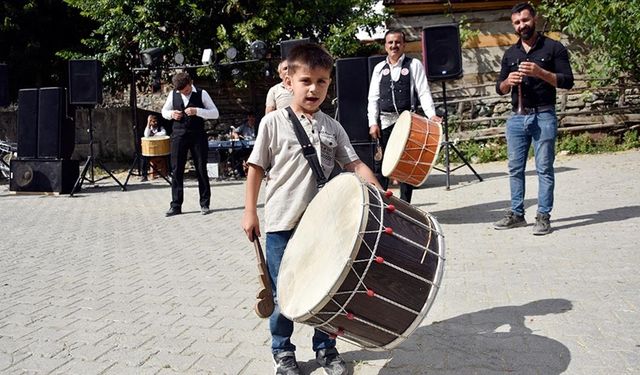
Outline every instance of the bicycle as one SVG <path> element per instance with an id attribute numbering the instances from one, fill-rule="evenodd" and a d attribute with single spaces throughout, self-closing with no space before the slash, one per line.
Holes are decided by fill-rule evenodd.
<path id="1" fill-rule="evenodd" d="M 8 179 L 10 178 L 10 160 L 16 155 L 17 151 L 17 147 L 16 143 L 5 141 L 0 140 L 0 177 Z"/>

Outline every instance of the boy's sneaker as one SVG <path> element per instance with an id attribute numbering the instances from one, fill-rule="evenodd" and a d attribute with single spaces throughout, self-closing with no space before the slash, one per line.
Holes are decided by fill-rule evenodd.
<path id="1" fill-rule="evenodd" d="M 297 363 L 294 352 L 288 351 L 278 353 L 273 356 L 275 367 L 275 375 L 303 375 Z"/>
<path id="2" fill-rule="evenodd" d="M 511 211 L 508 211 L 504 218 L 498 221 L 493 224 L 494 228 L 498 230 L 515 228 L 525 226 L 527 225 L 525 218 L 522 216 L 518 215 Z"/>
<path id="3" fill-rule="evenodd" d="M 545 235 L 551 232 L 550 219 L 550 215 L 548 214 L 544 214 L 538 213 L 536 216 L 536 222 L 533 229 L 533 234 L 536 235 Z"/>
<path id="4" fill-rule="evenodd" d="M 345 362 L 335 348 L 317 350 L 316 355 L 316 359 L 317 363 L 321 365 L 327 375 L 339 375 L 348 374 L 348 369 Z"/>

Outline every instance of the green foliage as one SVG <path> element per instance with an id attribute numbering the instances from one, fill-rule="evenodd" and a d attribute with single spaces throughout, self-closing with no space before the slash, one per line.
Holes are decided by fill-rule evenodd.
<path id="1" fill-rule="evenodd" d="M 23 88 L 53 86 L 66 86 L 68 68 L 66 59 L 55 53 L 66 48 L 86 52 L 81 43 L 81 39 L 89 34 L 95 24 L 81 16 L 77 10 L 71 9 L 59 1 L 25 0 L 21 1 L 4 1 L 0 3 L 0 58 L 0 62 L 8 64 L 9 73 L 9 91 L 11 96 L 15 101 L 19 89 Z"/>
<path id="2" fill-rule="evenodd" d="M 551 24 L 584 44 L 583 48 L 572 50 L 572 64 L 577 71 L 584 71 L 590 76 L 597 79 L 607 79 L 615 82 L 619 76 L 627 74 L 636 79 L 640 79 L 640 45 L 637 41 L 640 34 L 640 25 L 637 21 L 640 16 L 640 1 L 616 0 L 574 0 L 570 1 L 552 0 L 543 0 L 539 10 Z"/>
<path id="3" fill-rule="evenodd" d="M 240 53 L 234 61 L 252 59 L 249 48 L 251 41 L 262 40 L 270 47 L 269 55 L 275 58 L 279 53 L 278 43 L 285 40 L 309 37 L 323 43 L 332 54 L 337 57 L 367 53 L 373 46 L 362 46 L 355 37 L 359 26 L 371 31 L 388 17 L 374 12 L 375 0 L 331 0 L 327 1 L 305 0 L 298 1 L 268 0 L 263 1 L 247 0 L 165 0 L 103 0 L 99 1 L 65 0 L 67 4 L 80 10 L 82 15 L 95 21 L 99 25 L 83 43 L 103 62 L 105 84 L 112 89 L 119 89 L 127 85 L 130 79 L 130 69 L 139 65 L 138 52 L 149 47 L 161 47 L 167 57 L 162 66 L 174 65 L 170 58 L 179 50 L 185 57 L 186 64 L 199 65 L 203 49 L 210 48 L 217 52 L 218 62 L 230 62 L 223 54 L 230 47 L 235 47 Z M 200 73 L 215 74 L 210 70 L 199 70 Z"/>

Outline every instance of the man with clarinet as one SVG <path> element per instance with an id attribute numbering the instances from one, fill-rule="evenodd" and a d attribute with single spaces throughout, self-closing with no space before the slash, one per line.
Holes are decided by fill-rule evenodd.
<path id="1" fill-rule="evenodd" d="M 557 119 L 555 110 L 556 88 L 569 89 L 573 87 L 574 80 L 567 50 L 562 44 L 536 32 L 536 11 L 530 3 L 519 3 L 512 8 L 511 13 L 512 26 L 519 37 L 518 42 L 507 50 L 502 59 L 501 70 L 496 86 L 497 94 L 504 95 L 511 92 L 511 100 L 514 112 L 507 121 L 506 132 L 511 200 L 511 208 L 504 218 L 493 224 L 495 229 L 508 229 L 527 225 L 524 215 L 525 171 L 529 148 L 533 144 L 538 182 L 538 204 L 536 220 L 533 230 L 533 235 L 545 235 L 551 231 L 550 214 L 553 206 L 555 145 L 557 134 Z"/>

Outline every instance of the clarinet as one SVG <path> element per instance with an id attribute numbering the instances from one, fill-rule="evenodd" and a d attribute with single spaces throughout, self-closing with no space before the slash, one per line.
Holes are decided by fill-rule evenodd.
<path id="1" fill-rule="evenodd" d="M 518 104 L 516 114 L 521 115 L 525 115 L 525 111 L 523 105 L 522 85 L 522 82 L 520 82 L 517 87 L 518 91 Z M 518 67 L 522 61 L 519 58 L 517 61 Z"/>

